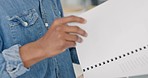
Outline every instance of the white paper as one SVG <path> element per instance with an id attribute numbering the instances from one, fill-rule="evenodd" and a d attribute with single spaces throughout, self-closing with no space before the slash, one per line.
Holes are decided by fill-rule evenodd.
<path id="1" fill-rule="evenodd" d="M 82 69 L 86 69 L 84 73 L 85 78 L 111 78 L 129 76 L 145 74 L 148 74 L 148 49 L 147 51 L 148 43 L 148 0 L 109 0 L 103 4 L 79 16 L 85 18 L 88 22 L 84 25 L 78 25 L 82 28 L 85 29 L 88 33 L 88 37 L 84 38 L 84 42 L 82 44 L 78 44 L 77 47 L 78 55 L 81 65 Z M 99 63 L 103 64 L 101 66 L 95 67 L 95 65 L 99 65 Z M 111 59 L 114 59 L 114 60 L 111 63 Z M 117 61 L 116 59 L 115 61 L 115 57 L 117 57 Z M 107 60 L 109 60 L 109 63 L 107 63 Z M 91 69 L 91 66 L 93 66 L 93 69 Z M 88 71 L 87 68 L 88 68 L 90 69 Z M 134 51 L 137 50 L 138 52 Z M 120 58 L 118 57 L 123 56 Z M 102 63 L 105 62 L 105 64 Z M 133 51 L 134 53 L 131 52 Z M 125 53 L 125 58 L 124 56 Z"/>

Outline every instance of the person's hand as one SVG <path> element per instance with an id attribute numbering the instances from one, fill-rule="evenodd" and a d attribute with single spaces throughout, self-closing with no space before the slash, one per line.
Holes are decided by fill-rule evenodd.
<path id="1" fill-rule="evenodd" d="M 84 30 L 77 26 L 68 26 L 68 23 L 74 22 L 79 23 L 83 23 L 81 24 L 85 23 L 85 20 L 82 18 L 74 16 L 70 16 L 68 17 L 60 18 L 55 20 L 52 25 L 44 36 L 38 40 L 34 42 L 32 42 L 20 47 L 20 55 L 22 59 L 24 66 L 28 68 L 32 66 L 34 64 L 35 64 L 44 59 L 52 57 L 61 53 L 65 51 L 66 49 L 71 47 L 75 47 L 77 42 L 80 43 L 83 41 L 81 37 L 80 36 L 80 35 L 86 37 L 87 35 L 87 34 Z"/>
<path id="2" fill-rule="evenodd" d="M 79 27 L 77 26 L 69 26 L 68 23 L 73 23 L 71 22 L 80 23 L 82 24 L 86 22 L 83 18 L 78 17 L 74 16 L 67 16 L 69 17 L 60 18 L 55 20 L 52 25 L 49 29 L 47 33 L 40 39 L 36 42 L 39 44 L 37 44 L 42 51 L 46 53 L 47 57 L 51 57 L 59 54 L 63 52 L 68 48 L 73 47 L 75 47 L 77 42 L 80 43 L 83 41 L 81 37 L 78 35 L 84 36 L 82 37 L 86 37 L 87 35 L 86 31 L 85 31 Z"/>

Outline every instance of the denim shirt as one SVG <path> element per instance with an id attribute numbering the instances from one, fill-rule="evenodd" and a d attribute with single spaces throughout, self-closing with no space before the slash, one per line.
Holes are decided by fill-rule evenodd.
<path id="1" fill-rule="evenodd" d="M 19 47 L 20 47 L 26 44 L 37 40 L 43 36 L 47 31 L 50 27 L 52 23 L 56 18 L 60 18 L 63 17 L 62 8 L 59 0 L 1 0 L 0 3 L 0 78 L 75 78 L 75 76 L 72 63 L 79 63 L 76 53 L 76 52 L 75 48 L 72 48 L 68 49 L 64 52 L 63 53 L 53 57 L 43 60 L 40 62 L 30 67 L 29 69 L 25 68 L 19 54 Z"/>

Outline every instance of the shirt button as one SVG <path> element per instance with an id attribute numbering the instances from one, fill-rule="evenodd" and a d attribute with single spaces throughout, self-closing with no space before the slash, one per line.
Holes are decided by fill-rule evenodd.
<path id="1" fill-rule="evenodd" d="M 48 27 L 50 25 L 47 23 L 45 23 L 45 26 Z"/>
<path id="2" fill-rule="evenodd" d="M 27 27 L 28 25 L 28 23 L 26 22 L 24 22 L 24 26 Z"/>

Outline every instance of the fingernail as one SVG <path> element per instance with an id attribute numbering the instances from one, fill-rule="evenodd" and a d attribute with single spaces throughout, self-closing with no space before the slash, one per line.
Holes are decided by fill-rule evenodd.
<path id="1" fill-rule="evenodd" d="M 82 43 L 83 41 L 80 37 L 78 40 L 79 43 Z"/>
<path id="2" fill-rule="evenodd" d="M 84 36 L 87 37 L 88 35 L 86 32 Z"/>
<path id="3" fill-rule="evenodd" d="M 82 23 L 86 24 L 87 22 L 87 20 L 83 20 L 85 21 Z"/>
<path id="4" fill-rule="evenodd" d="M 87 22 L 88 21 L 84 19 L 83 24 L 86 24 Z"/>

